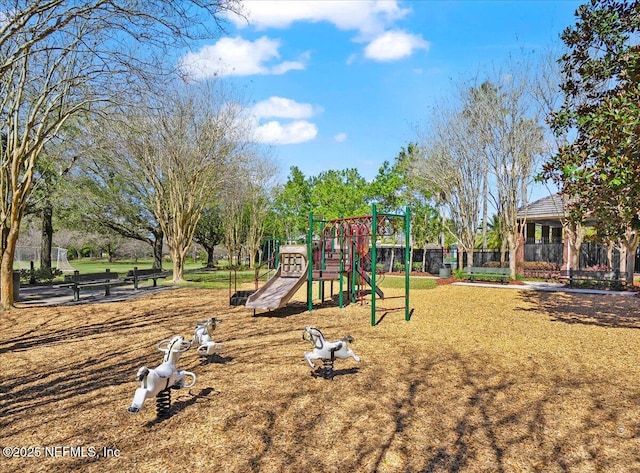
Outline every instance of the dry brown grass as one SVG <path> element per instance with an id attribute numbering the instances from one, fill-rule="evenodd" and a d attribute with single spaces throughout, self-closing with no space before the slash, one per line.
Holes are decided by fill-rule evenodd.
<path id="1" fill-rule="evenodd" d="M 116 458 L 1 458 L 0 471 L 168 472 L 172 471 L 271 472 L 566 472 L 640 472 L 640 315 L 638 297 L 628 297 L 539 293 L 499 288 L 441 286 L 436 289 L 412 292 L 413 319 L 405 323 L 402 313 L 389 313 L 377 327 L 370 327 L 368 306 L 326 307 L 307 313 L 302 305 L 255 317 L 243 307 L 229 307 L 226 291 L 182 289 L 116 303 L 20 309 L 1 314 L 2 381 L 0 395 L 2 446 L 59 446 L 117 448 L 121 455 Z M 184 354 L 178 367 L 198 373 L 197 385 L 190 390 L 174 391 L 172 417 L 158 422 L 153 399 L 136 416 L 126 412 L 137 386 L 134 376 L 140 365 L 156 366 L 161 360 L 156 343 L 177 333 L 190 337 L 196 321 L 212 315 L 223 319 L 215 340 L 224 342 L 224 362 L 201 366 L 193 349 Z M 300 338 L 305 325 L 316 325 L 332 340 L 349 333 L 356 339 L 352 346 L 363 362 L 336 360 L 337 374 L 333 382 L 312 377 L 302 355 L 311 346 Z"/>

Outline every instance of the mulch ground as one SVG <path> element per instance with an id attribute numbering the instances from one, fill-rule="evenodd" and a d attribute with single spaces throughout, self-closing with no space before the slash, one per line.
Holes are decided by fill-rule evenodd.
<path id="1" fill-rule="evenodd" d="M 407 323 L 402 312 L 379 313 L 380 324 L 370 327 L 370 306 L 355 304 L 343 309 L 328 305 L 307 313 L 302 293 L 287 309 L 256 315 L 243 307 L 229 307 L 227 291 L 176 289 L 121 302 L 51 307 L 31 307 L 0 313 L 2 368 L 0 388 L 0 431 L 3 450 L 1 472 L 162 472 L 166 471 L 299 472 L 640 472 L 640 297 L 522 291 L 513 289 L 445 285 L 411 293 L 412 319 Z M 224 345 L 221 359 L 202 365 L 194 348 L 184 353 L 177 367 L 197 373 L 195 387 L 173 391 L 171 418 L 157 420 L 154 400 L 148 400 L 137 415 L 126 412 L 140 383 L 133 380 L 140 365 L 154 367 L 163 360 L 156 343 L 178 333 L 191 338 L 197 321 L 212 316 L 222 319 L 215 338 Z M 312 348 L 301 336 L 305 325 L 317 325 L 331 341 L 350 333 L 356 340 L 350 345 L 363 361 L 337 360 L 334 381 L 312 377 L 302 354 Z"/>

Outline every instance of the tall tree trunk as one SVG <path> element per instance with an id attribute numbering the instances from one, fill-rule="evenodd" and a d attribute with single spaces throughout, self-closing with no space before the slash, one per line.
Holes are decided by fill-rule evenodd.
<path id="1" fill-rule="evenodd" d="M 184 271 L 185 257 L 186 253 L 177 249 L 170 248 L 171 255 L 173 263 L 173 277 L 172 282 L 177 283 L 184 282 Z"/>
<path id="2" fill-rule="evenodd" d="M 609 240 L 607 242 L 607 253 L 606 251 L 607 257 L 607 264 L 610 269 L 613 269 L 613 253 L 615 248 L 615 244 L 613 241 Z"/>
<path id="3" fill-rule="evenodd" d="M 164 236 L 161 230 L 157 232 L 153 232 L 154 240 L 152 244 L 153 250 L 153 262 L 152 269 L 162 269 L 163 260 L 162 262 L 163 244 Z"/>
<path id="4" fill-rule="evenodd" d="M 14 304 L 13 289 L 13 266 L 16 248 L 19 232 L 19 221 L 12 222 L 9 230 L 6 234 L 6 242 L 2 256 L 0 267 L 0 309 L 4 310 L 8 310 L 12 308 Z"/>
<path id="5" fill-rule="evenodd" d="M 206 267 L 209 268 L 213 268 L 215 265 L 215 259 L 214 254 L 215 250 L 215 246 L 207 246 L 209 245 L 205 246 L 204 247 L 207 253 L 207 260 Z"/>
<path id="6" fill-rule="evenodd" d="M 509 252 L 510 257 L 509 260 L 510 278 L 515 281 L 516 277 L 517 266 L 517 260 L 516 256 L 519 244 L 518 232 L 510 233 L 507 238 L 508 242 Z"/>
<path id="7" fill-rule="evenodd" d="M 487 234 L 488 212 L 488 160 L 485 154 L 484 159 L 483 181 L 482 210 L 482 251 L 485 252 L 487 251 Z"/>
<path id="8" fill-rule="evenodd" d="M 508 248 L 508 244 L 507 240 L 503 239 L 501 242 L 500 255 L 500 265 L 501 267 L 505 267 L 506 259 L 506 255 Z"/>
<path id="9" fill-rule="evenodd" d="M 626 280 L 627 284 L 633 285 L 633 280 L 635 269 L 635 257 L 640 240 L 640 236 L 636 230 L 629 229 L 625 232 L 625 236 L 623 239 L 623 244 L 624 256 L 622 251 L 621 253 L 620 258 L 621 267 L 620 268 L 621 272 L 626 272 L 627 274 Z M 623 267 L 623 258 L 624 260 L 624 270 Z"/>
<path id="10" fill-rule="evenodd" d="M 578 270 L 580 265 L 580 256 L 581 246 L 585 236 L 586 232 L 585 228 L 579 223 L 567 227 L 569 232 L 569 243 L 571 252 L 570 265 L 570 269 Z"/>
<path id="11" fill-rule="evenodd" d="M 426 256 L 427 252 L 426 247 L 426 243 L 423 247 L 422 264 L 422 270 L 423 272 L 427 272 L 426 267 Z M 429 270 L 431 269 L 430 267 Z"/>
<path id="12" fill-rule="evenodd" d="M 53 206 L 51 202 L 47 201 L 42 209 L 42 221 L 41 244 L 40 265 L 40 269 L 49 273 L 52 271 L 52 264 L 51 255 L 52 249 L 53 227 L 52 219 L 53 211 Z"/>

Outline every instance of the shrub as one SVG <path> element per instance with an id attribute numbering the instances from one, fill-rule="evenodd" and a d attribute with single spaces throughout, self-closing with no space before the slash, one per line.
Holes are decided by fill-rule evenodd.
<path id="1" fill-rule="evenodd" d="M 462 269 L 454 269 L 453 272 L 454 278 L 457 279 L 466 279 L 469 277 L 467 273 L 467 272 Z"/>
<path id="2" fill-rule="evenodd" d="M 612 270 L 609 266 L 605 265 L 593 265 L 595 266 L 591 266 L 581 269 L 588 271 L 612 271 Z"/>
<path id="3" fill-rule="evenodd" d="M 483 267 L 495 268 L 499 268 L 501 267 L 501 263 L 498 261 L 490 261 L 483 264 Z M 507 264 L 508 266 L 508 262 L 506 262 Z"/>
<path id="4" fill-rule="evenodd" d="M 518 263 L 517 268 L 519 272 L 528 270 L 547 271 L 556 271 L 560 269 L 559 265 L 557 263 L 541 261 L 527 261 Z"/>
<path id="5" fill-rule="evenodd" d="M 20 280 L 26 283 L 37 282 L 50 282 L 58 276 L 63 275 L 62 271 L 55 269 L 47 270 L 49 269 L 37 269 L 32 272 L 30 269 L 20 270 Z"/>

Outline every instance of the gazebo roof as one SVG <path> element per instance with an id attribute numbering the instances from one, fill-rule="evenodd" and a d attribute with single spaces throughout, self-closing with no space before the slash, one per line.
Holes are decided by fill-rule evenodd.
<path id="1" fill-rule="evenodd" d="M 518 209 L 517 215 L 518 219 L 526 219 L 527 221 L 544 224 L 557 225 L 565 215 L 564 208 L 564 201 L 562 196 L 558 194 L 554 194 L 538 200 L 532 203 Z"/>

